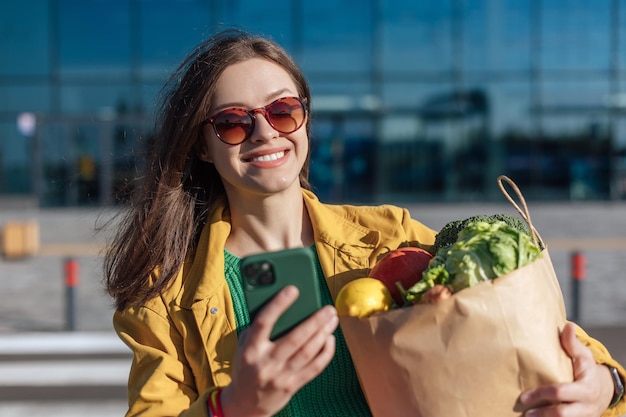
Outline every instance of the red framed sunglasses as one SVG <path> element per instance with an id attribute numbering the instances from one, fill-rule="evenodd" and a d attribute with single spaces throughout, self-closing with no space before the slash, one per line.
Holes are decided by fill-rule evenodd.
<path id="1" fill-rule="evenodd" d="M 258 113 L 262 114 L 271 126 L 277 131 L 283 134 L 293 133 L 303 125 L 307 111 L 306 106 L 307 99 L 296 97 L 282 97 L 265 106 L 250 110 L 243 108 L 233 107 L 224 109 L 203 122 L 203 124 L 211 124 L 218 139 L 227 144 L 234 145 L 240 144 L 246 141 L 252 134 L 255 128 L 255 115 Z"/>

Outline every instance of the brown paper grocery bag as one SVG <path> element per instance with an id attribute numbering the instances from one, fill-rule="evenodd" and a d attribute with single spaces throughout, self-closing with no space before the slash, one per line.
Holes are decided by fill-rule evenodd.
<path id="1" fill-rule="evenodd" d="M 366 318 L 340 317 L 340 323 L 369 406 L 375 417 L 413 416 L 424 417 L 497 417 L 520 416 L 524 410 L 519 402 L 519 395 L 527 389 L 549 383 L 573 381 L 572 362 L 560 346 L 559 333 L 566 321 L 565 309 L 562 294 L 546 247 L 541 258 L 526 266 L 501 277 L 455 293 L 452 297 L 436 304 L 415 305 L 382 313 Z M 535 239 L 540 239 L 533 227 L 523 198 L 513 183 L 509 183 L 516 189 L 525 209 L 521 211 L 502 186 L 502 181 L 509 182 L 509 178 L 499 176 L 498 181 L 504 193 L 528 223 Z"/>

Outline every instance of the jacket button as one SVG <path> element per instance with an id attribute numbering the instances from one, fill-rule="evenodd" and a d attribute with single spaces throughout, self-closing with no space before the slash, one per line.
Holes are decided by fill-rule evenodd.
<path id="1" fill-rule="evenodd" d="M 210 309 L 210 313 L 212 314 L 216 314 L 218 311 L 219 310 L 215 307 L 213 307 Z"/>

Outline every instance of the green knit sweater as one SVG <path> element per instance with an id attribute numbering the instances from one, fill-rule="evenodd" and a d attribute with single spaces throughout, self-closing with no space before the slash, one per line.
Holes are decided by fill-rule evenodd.
<path id="1" fill-rule="evenodd" d="M 328 367 L 317 377 L 297 392 L 284 409 L 275 416 L 283 417 L 350 417 L 371 416 L 370 412 L 360 387 L 350 355 L 341 330 L 338 328 L 335 333 L 336 339 L 336 353 Z M 231 292 L 235 313 L 238 334 L 250 324 L 250 320 L 243 293 L 239 266 L 241 259 L 225 250 L 225 275 Z M 331 295 L 329 291 L 320 265 L 315 247 L 312 245 L 311 249 L 317 262 L 317 275 L 320 282 L 322 304 L 333 304 Z"/>

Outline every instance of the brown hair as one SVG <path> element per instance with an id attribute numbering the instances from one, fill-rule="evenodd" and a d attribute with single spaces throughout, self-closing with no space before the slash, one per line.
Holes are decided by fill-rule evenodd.
<path id="1" fill-rule="evenodd" d="M 178 272 L 185 258 L 194 251 L 205 219 L 213 203 L 225 194 L 221 179 L 213 164 L 202 161 L 196 153 L 203 140 L 201 122 L 206 118 L 217 81 L 224 69 L 233 64 L 253 58 L 262 58 L 277 63 L 289 73 L 297 86 L 299 95 L 310 101 L 309 87 L 303 75 L 291 57 L 277 43 L 236 30 L 227 30 L 212 37 L 198 46 L 181 64 L 165 84 L 161 104 L 158 108 L 154 135 L 147 169 L 129 204 L 105 255 L 104 270 L 106 290 L 114 299 L 117 310 L 139 305 L 158 295 Z M 308 155 L 300 175 L 301 187 L 311 189 L 308 179 L 309 161 Z M 156 281 L 150 284 L 149 277 L 157 268 L 159 272 Z M 307 134 L 310 134 L 310 116 L 306 125 Z"/>

